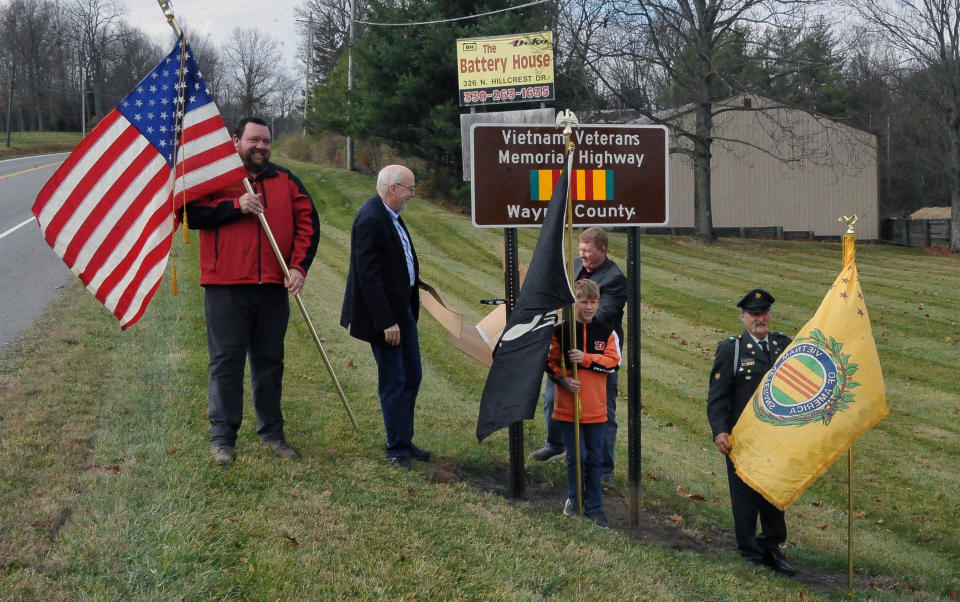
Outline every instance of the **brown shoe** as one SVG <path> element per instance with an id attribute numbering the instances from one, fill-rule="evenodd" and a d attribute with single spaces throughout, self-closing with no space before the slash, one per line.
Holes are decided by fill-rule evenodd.
<path id="1" fill-rule="evenodd" d="M 298 456 L 297 452 L 291 448 L 283 438 L 279 439 L 275 439 L 262 441 L 262 443 L 270 447 L 277 456 L 289 460 L 296 459 Z"/>
<path id="2" fill-rule="evenodd" d="M 211 443 L 209 447 L 216 462 L 221 466 L 229 465 L 234 459 L 235 455 L 235 448 L 229 445 L 220 443 Z"/>

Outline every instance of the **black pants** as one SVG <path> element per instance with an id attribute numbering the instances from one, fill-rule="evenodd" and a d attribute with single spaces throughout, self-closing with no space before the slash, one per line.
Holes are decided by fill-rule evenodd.
<path id="1" fill-rule="evenodd" d="M 204 301 L 209 358 L 208 379 L 209 400 L 210 442 L 234 445 L 242 421 L 243 387 L 245 360 L 249 357 L 253 403 L 258 423 L 257 432 L 261 440 L 282 439 L 284 422 L 281 410 L 281 401 L 285 334 L 289 318 L 289 294 L 282 285 L 262 285 L 209 285 L 205 287 Z"/>
<path id="2" fill-rule="evenodd" d="M 784 512 L 780 511 L 760 494 L 745 483 L 737 476 L 732 462 L 727 457 L 726 461 L 732 509 L 734 518 L 736 539 L 739 551 L 743 558 L 752 561 L 762 561 L 768 553 L 779 553 L 779 545 L 785 542 L 787 535 Z M 760 535 L 756 532 L 758 516 L 760 518 L 761 530 Z"/>

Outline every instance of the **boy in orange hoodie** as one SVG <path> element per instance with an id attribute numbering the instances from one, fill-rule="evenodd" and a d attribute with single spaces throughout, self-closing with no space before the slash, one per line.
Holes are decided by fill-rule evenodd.
<path id="1" fill-rule="evenodd" d="M 562 513 L 569 516 L 576 516 L 576 470 L 574 428 L 574 394 L 579 393 L 581 405 L 580 438 L 584 508 L 584 515 L 600 527 L 608 527 L 608 521 L 603 511 L 601 481 L 604 428 L 607 420 L 606 405 L 606 377 L 618 369 L 620 362 L 620 343 L 613 327 L 593 320 L 599 305 L 599 288 L 592 280 L 584 279 L 575 282 L 573 288 L 576 299 L 575 309 L 576 347 L 570 345 L 570 326 L 562 323 L 556 327 L 548 356 L 547 374 L 555 384 L 556 399 L 552 418 L 560 424 L 566 452 L 568 480 L 568 496 Z M 578 379 L 572 378 L 572 364 L 578 365 Z M 567 361 L 561 366 L 561 358 L 565 351 Z"/>

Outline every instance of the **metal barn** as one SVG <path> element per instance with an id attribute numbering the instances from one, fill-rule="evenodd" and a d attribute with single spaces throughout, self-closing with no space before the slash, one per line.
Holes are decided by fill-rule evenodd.
<path id="1" fill-rule="evenodd" d="M 877 159 L 877 141 L 875 135 L 830 119 L 785 106 L 760 96 L 736 96 L 722 104 L 729 109 L 716 115 L 712 156 L 712 211 L 714 228 L 722 229 L 782 228 L 783 233 L 825 237 L 837 236 L 844 230 L 837 220 L 839 216 L 857 214 L 857 237 L 862 240 L 876 240 L 879 230 Z M 693 164 L 690 155 L 670 152 L 670 228 L 690 229 L 694 227 Z M 684 128 L 692 129 L 694 116 L 692 109 L 677 111 L 669 120 L 682 122 Z M 692 148 L 688 140 L 671 135 L 671 145 Z"/>

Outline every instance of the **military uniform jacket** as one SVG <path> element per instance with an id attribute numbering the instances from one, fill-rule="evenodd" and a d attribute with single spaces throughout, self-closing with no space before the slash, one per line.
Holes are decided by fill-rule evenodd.
<path id="1" fill-rule="evenodd" d="M 778 357 L 791 343 L 791 338 L 780 332 L 769 332 L 768 337 L 770 352 L 768 357 L 745 329 L 740 335 L 729 337 L 719 343 L 711 373 L 707 403 L 707 413 L 714 439 L 721 432 L 730 433 L 752 395 L 768 370 L 772 367 Z"/>

